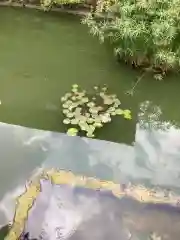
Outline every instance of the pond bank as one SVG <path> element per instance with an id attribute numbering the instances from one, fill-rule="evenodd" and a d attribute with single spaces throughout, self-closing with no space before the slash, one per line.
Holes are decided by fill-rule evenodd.
<path id="1" fill-rule="evenodd" d="M 53 12 L 66 13 L 81 16 L 86 16 L 90 11 L 90 7 L 89 9 L 88 5 L 81 5 L 83 6 L 76 9 L 69 9 L 65 7 L 53 7 L 49 10 Z M 39 5 L 35 4 L 31 4 L 29 3 L 24 5 L 19 3 L 13 2 L 12 3 L 8 1 L 0 1 L 0 7 L 9 7 L 24 8 L 33 9 L 37 10 L 44 11 L 42 7 Z"/>

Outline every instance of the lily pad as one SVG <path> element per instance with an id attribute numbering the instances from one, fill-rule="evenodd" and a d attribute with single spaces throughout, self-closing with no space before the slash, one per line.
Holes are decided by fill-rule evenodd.
<path id="1" fill-rule="evenodd" d="M 117 95 L 116 94 L 112 94 L 109 96 L 113 99 L 117 99 Z"/>
<path id="2" fill-rule="evenodd" d="M 86 129 L 85 125 L 79 124 L 79 126 L 82 131 L 86 131 Z"/>
<path id="3" fill-rule="evenodd" d="M 64 108 L 69 108 L 69 105 L 66 103 L 65 103 L 61 106 Z"/>
<path id="4" fill-rule="evenodd" d="M 74 102 L 71 104 L 71 108 L 75 108 L 79 105 L 75 102 Z"/>
<path id="5" fill-rule="evenodd" d="M 85 113 L 85 117 L 87 118 L 90 118 L 90 113 Z"/>
<path id="6" fill-rule="evenodd" d="M 64 97 L 67 98 L 71 97 L 73 95 L 70 93 L 66 93 Z"/>
<path id="7" fill-rule="evenodd" d="M 104 92 L 100 92 L 99 96 L 102 98 L 106 97 L 105 96 L 105 93 Z"/>
<path id="8" fill-rule="evenodd" d="M 116 116 L 116 112 L 115 111 L 110 113 L 112 117 L 113 116 Z"/>
<path id="9" fill-rule="evenodd" d="M 73 88 L 72 91 L 73 93 L 77 93 L 78 91 L 78 89 L 77 88 Z"/>
<path id="10" fill-rule="evenodd" d="M 123 115 L 124 114 L 124 110 L 123 110 L 119 108 L 120 109 L 116 109 L 115 111 L 116 115 Z"/>
<path id="11" fill-rule="evenodd" d="M 79 126 L 82 131 L 86 131 L 86 127 L 84 125 L 80 124 L 79 125 Z"/>
<path id="12" fill-rule="evenodd" d="M 97 109 L 99 111 L 103 111 L 104 108 L 102 106 L 98 106 Z"/>
<path id="13" fill-rule="evenodd" d="M 86 122 L 80 121 L 79 124 L 79 126 L 82 131 L 86 131 L 87 132 L 89 128 L 89 126 Z"/>
<path id="14" fill-rule="evenodd" d="M 93 114 L 97 114 L 98 112 L 97 108 L 95 107 L 93 107 L 89 109 L 89 112 Z"/>
<path id="15" fill-rule="evenodd" d="M 74 101 L 76 101 L 77 97 L 76 96 L 72 96 L 71 100 L 72 99 Z"/>
<path id="16" fill-rule="evenodd" d="M 102 121 L 100 116 L 96 116 L 94 119 L 95 122 L 97 123 L 101 123 Z"/>
<path id="17" fill-rule="evenodd" d="M 79 123 L 78 119 L 73 119 L 69 122 L 73 125 L 77 125 Z"/>
<path id="18" fill-rule="evenodd" d="M 96 128 L 100 128 L 103 127 L 103 124 L 99 122 L 96 122 L 92 125 Z"/>
<path id="19" fill-rule="evenodd" d="M 131 112 L 130 110 L 124 110 L 124 118 L 130 120 L 132 119 Z"/>
<path id="20" fill-rule="evenodd" d="M 78 85 L 77 84 L 73 84 L 72 87 L 73 88 L 78 88 Z"/>
<path id="21" fill-rule="evenodd" d="M 91 113 L 91 117 L 94 119 L 96 119 L 100 116 L 99 115 L 94 113 L 92 115 Z"/>
<path id="22" fill-rule="evenodd" d="M 124 118 L 130 120 L 132 119 L 131 112 L 131 111 L 127 109 L 128 110 L 124 110 L 124 114 L 123 112 L 124 115 Z"/>
<path id="23" fill-rule="evenodd" d="M 81 117 L 80 119 L 81 115 L 82 114 L 74 112 L 74 118 L 78 120 L 79 122 L 81 119 Z"/>
<path id="24" fill-rule="evenodd" d="M 106 114 L 102 115 L 101 116 L 101 121 L 104 123 L 111 122 L 111 118 L 110 115 Z"/>
<path id="25" fill-rule="evenodd" d="M 63 111 L 63 115 L 64 113 L 65 115 L 69 113 L 69 110 L 68 109 L 64 109 Z"/>
<path id="26" fill-rule="evenodd" d="M 63 122 L 65 124 L 70 124 L 70 120 L 68 119 L 64 119 Z"/>
<path id="27" fill-rule="evenodd" d="M 94 132 L 95 130 L 95 129 L 94 125 L 89 125 L 89 131 Z"/>
<path id="28" fill-rule="evenodd" d="M 73 84 L 70 92 L 65 94 L 61 99 L 63 109 L 63 113 L 66 117 L 63 121 L 64 124 L 70 124 L 75 125 L 79 129 L 73 128 L 68 129 L 68 133 L 73 136 L 77 135 L 78 131 L 85 131 L 87 137 L 94 137 L 94 133 L 95 129 L 103 127 L 105 123 L 111 122 L 112 116 L 118 115 L 122 115 L 126 119 L 131 119 L 131 111 L 127 109 L 125 110 L 120 109 L 119 106 L 121 103 L 116 94 L 108 94 L 108 89 L 106 85 L 101 88 L 97 86 L 94 87 L 94 95 L 89 98 L 89 95 L 87 95 L 85 90 L 81 90 L 77 84 Z M 75 132 L 72 131 L 75 130 Z"/>
<path id="29" fill-rule="evenodd" d="M 104 92 L 106 92 L 107 91 L 107 87 L 103 87 L 101 90 Z"/>
<path id="30" fill-rule="evenodd" d="M 107 109 L 108 114 L 109 113 L 111 113 L 115 112 L 116 108 L 115 110 L 115 107 L 111 107 Z"/>
<path id="31" fill-rule="evenodd" d="M 130 115 L 124 115 L 124 118 L 130 120 L 132 119 L 132 116 Z"/>
<path id="32" fill-rule="evenodd" d="M 94 119 L 92 118 L 88 118 L 87 121 L 87 123 L 92 124 L 94 121 Z"/>
<path id="33" fill-rule="evenodd" d="M 77 136 L 78 133 L 78 129 L 74 128 L 69 128 L 67 132 L 67 135 L 72 136 Z"/>
<path id="34" fill-rule="evenodd" d="M 80 121 L 86 122 L 87 119 L 88 118 L 82 115 L 79 115 L 78 118 Z"/>
<path id="35" fill-rule="evenodd" d="M 66 98 L 65 96 L 61 98 L 61 102 L 63 102 L 67 101 L 67 96 Z"/>
<path id="36" fill-rule="evenodd" d="M 86 124 L 86 121 L 85 121 L 81 119 L 80 121 L 79 119 L 79 124 Z"/>
<path id="37" fill-rule="evenodd" d="M 121 103 L 119 99 L 115 99 L 114 102 L 115 105 L 118 106 L 121 104 Z"/>
<path id="38" fill-rule="evenodd" d="M 85 96 L 85 93 L 83 92 L 78 92 L 78 96 L 76 96 L 80 99 Z"/>
<path id="39" fill-rule="evenodd" d="M 77 114 L 80 114 L 82 109 L 83 108 L 77 107 L 75 110 L 76 115 Z"/>
<path id="40" fill-rule="evenodd" d="M 74 103 L 70 100 L 66 101 L 67 106 L 68 105 L 72 105 L 70 104 Z"/>
<path id="41" fill-rule="evenodd" d="M 81 100 L 82 103 L 87 103 L 89 101 L 88 97 L 83 97 Z"/>
<path id="42" fill-rule="evenodd" d="M 91 132 L 87 132 L 86 136 L 89 138 L 92 138 L 96 136 Z"/>
<path id="43" fill-rule="evenodd" d="M 118 108 L 120 104 L 118 104 L 114 103 L 113 107 L 117 109 Z"/>
<path id="44" fill-rule="evenodd" d="M 74 110 L 73 109 L 72 105 L 70 105 L 68 109 L 70 111 Z"/>
<path id="45" fill-rule="evenodd" d="M 70 112 L 69 113 L 68 112 L 66 116 L 69 118 L 75 117 L 74 116 L 74 114 Z"/>
<path id="46" fill-rule="evenodd" d="M 91 108 L 95 106 L 95 103 L 94 102 L 90 102 L 86 105 L 90 108 Z"/>
<path id="47" fill-rule="evenodd" d="M 112 105 L 113 104 L 113 100 L 110 98 L 104 98 L 104 104 L 107 105 Z"/>
<path id="48" fill-rule="evenodd" d="M 131 111 L 129 109 L 125 109 L 127 110 L 124 110 L 124 114 L 131 114 Z"/>

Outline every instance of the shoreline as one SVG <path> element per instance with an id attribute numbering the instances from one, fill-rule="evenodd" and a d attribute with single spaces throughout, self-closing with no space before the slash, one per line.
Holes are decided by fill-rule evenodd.
<path id="1" fill-rule="evenodd" d="M 83 5 L 85 6 L 82 5 L 82 8 L 72 9 L 73 10 L 65 8 L 52 7 L 49 11 L 52 12 L 65 13 L 80 16 L 85 17 L 90 11 L 90 7 L 89 9 L 87 4 L 87 6 Z M 13 2 L 12 3 L 8 1 L 0 1 L 0 7 L 5 7 L 20 8 L 24 8 L 33 9 L 41 11 L 45 11 L 44 10 L 40 5 L 34 4 L 29 4 L 31 3 L 25 4 Z"/>

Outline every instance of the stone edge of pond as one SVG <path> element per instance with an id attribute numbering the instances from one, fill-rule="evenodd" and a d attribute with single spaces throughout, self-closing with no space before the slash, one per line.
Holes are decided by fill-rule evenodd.
<path id="1" fill-rule="evenodd" d="M 69 14 L 80 16 L 87 16 L 87 15 L 90 11 L 89 9 L 84 7 L 84 9 L 77 9 L 69 10 L 69 9 L 53 7 L 54 8 L 51 8 L 50 12 L 66 13 Z M 0 1 L 0 7 L 4 7 L 21 8 L 34 9 L 36 10 L 43 11 L 45 12 L 43 8 L 39 5 L 33 4 L 25 4 L 25 5 L 18 3 L 11 3 L 4 1 Z"/>

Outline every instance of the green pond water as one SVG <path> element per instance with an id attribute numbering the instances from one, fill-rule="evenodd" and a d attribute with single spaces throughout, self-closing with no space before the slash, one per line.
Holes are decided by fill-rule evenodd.
<path id="1" fill-rule="evenodd" d="M 179 101 L 178 92 L 180 85 L 179 76 L 174 76 L 164 82 L 158 82 L 151 79 L 145 79 L 139 84 L 133 97 L 125 95 L 125 92 L 130 89 L 138 73 L 123 65 L 116 63 L 111 51 L 109 47 L 99 44 L 98 40 L 88 34 L 88 28 L 80 23 L 80 18 L 63 14 L 45 13 L 24 9 L 20 9 L 0 8 L 0 51 L 1 55 L 0 74 L 0 121 L 35 128 L 62 132 L 65 131 L 62 121 L 60 99 L 63 94 L 68 91 L 73 83 L 77 83 L 83 88 L 88 90 L 93 86 L 98 84 L 102 85 L 107 83 L 112 93 L 116 93 L 122 102 L 122 107 L 131 109 L 133 114 L 133 120 L 130 122 L 124 121 L 118 118 L 98 133 L 97 137 L 103 139 L 119 142 L 131 143 L 134 139 L 138 119 L 139 105 L 147 101 L 152 102 L 153 106 L 158 106 L 162 111 L 162 116 L 163 120 L 180 122 L 180 113 L 178 110 L 178 103 Z"/>

